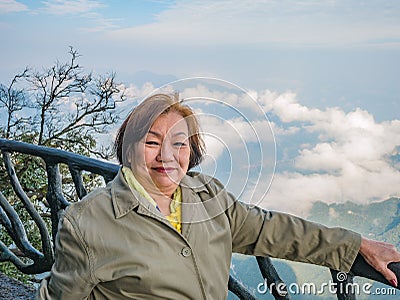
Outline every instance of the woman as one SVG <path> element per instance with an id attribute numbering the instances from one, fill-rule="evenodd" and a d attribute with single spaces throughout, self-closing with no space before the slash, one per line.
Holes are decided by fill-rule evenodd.
<path id="1" fill-rule="evenodd" d="M 282 213 L 266 211 L 258 207 L 240 203 L 215 179 L 189 170 L 200 163 L 205 152 L 197 121 L 191 109 L 167 95 L 159 94 L 148 98 L 136 107 L 120 128 L 116 141 L 117 153 L 121 168 L 116 178 L 105 187 L 90 193 L 85 199 L 68 207 L 61 220 L 56 241 L 56 258 L 50 277 L 43 281 L 38 291 L 38 299 L 226 299 L 228 278 L 232 252 L 280 258 L 326 266 L 333 269 L 348 272 L 359 253 L 392 284 L 397 286 L 396 275 L 386 267 L 391 262 L 400 261 L 400 254 L 391 245 L 366 239 L 351 231 L 339 228 L 329 228 Z"/>

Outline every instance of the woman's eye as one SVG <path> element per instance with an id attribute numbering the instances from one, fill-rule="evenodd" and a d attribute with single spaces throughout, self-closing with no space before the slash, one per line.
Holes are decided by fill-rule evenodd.
<path id="1" fill-rule="evenodd" d="M 145 144 L 148 145 L 157 145 L 155 146 L 159 145 L 159 143 L 155 141 L 146 141 Z"/>
<path id="2" fill-rule="evenodd" d="M 182 142 L 176 142 L 175 141 L 174 146 L 181 147 L 187 146 L 186 145 L 186 143 Z"/>

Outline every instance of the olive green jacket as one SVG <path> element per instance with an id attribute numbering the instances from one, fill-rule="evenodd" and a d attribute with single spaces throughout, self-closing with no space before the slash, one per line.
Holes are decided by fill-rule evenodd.
<path id="1" fill-rule="evenodd" d="M 182 234 L 178 233 L 162 215 L 145 199 L 129 187 L 120 172 L 107 186 L 91 193 L 83 200 L 67 208 L 60 222 L 56 243 L 56 256 L 50 277 L 43 280 L 37 294 L 37 299 L 226 299 L 230 265 L 232 252 L 281 258 L 326 266 L 348 272 L 360 248 L 361 237 L 357 233 L 338 228 L 332 229 L 286 214 L 268 211 L 236 201 L 216 179 L 190 172 L 181 182 L 183 204 L 182 209 Z"/>

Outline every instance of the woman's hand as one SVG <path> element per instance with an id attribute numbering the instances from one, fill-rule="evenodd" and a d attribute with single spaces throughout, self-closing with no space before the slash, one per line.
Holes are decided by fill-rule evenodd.
<path id="1" fill-rule="evenodd" d="M 397 287 L 398 284 L 396 275 L 388 268 L 388 264 L 394 262 L 400 262 L 400 252 L 397 251 L 394 245 L 388 243 L 367 239 L 363 237 L 361 242 L 361 246 L 359 252 L 363 256 L 366 261 L 386 278 L 393 286 Z"/>

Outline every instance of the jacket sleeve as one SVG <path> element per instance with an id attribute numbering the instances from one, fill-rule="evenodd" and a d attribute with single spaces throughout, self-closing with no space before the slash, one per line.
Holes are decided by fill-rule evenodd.
<path id="1" fill-rule="evenodd" d="M 267 256 L 308 263 L 325 266 L 337 270 L 348 272 L 350 269 L 358 253 L 361 242 L 361 237 L 358 233 L 342 228 L 329 228 L 317 223 L 311 222 L 292 215 L 272 211 L 268 211 L 256 206 L 242 203 L 236 200 L 231 200 L 235 197 L 226 192 L 226 196 L 232 199 L 227 201 L 233 204 L 225 211 L 231 226 L 233 252 L 261 256 Z"/>
<path id="2" fill-rule="evenodd" d="M 53 266 L 49 277 L 43 279 L 36 295 L 36 299 L 87 299 L 95 284 L 92 274 L 92 265 L 90 257 L 90 251 L 83 240 L 78 228 L 74 226 L 74 222 L 66 214 L 61 218 L 56 239 L 55 256 L 55 262 Z"/>

